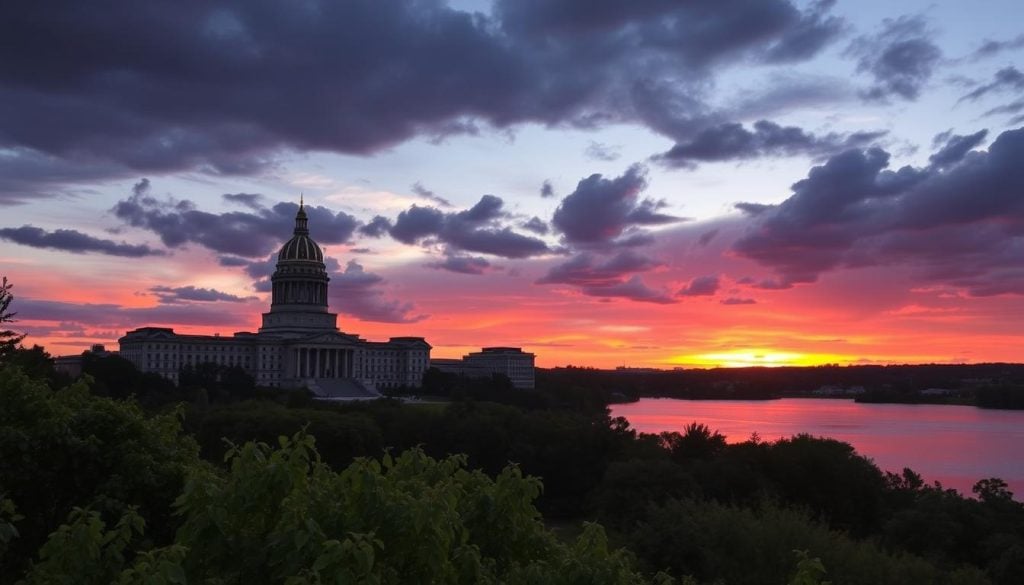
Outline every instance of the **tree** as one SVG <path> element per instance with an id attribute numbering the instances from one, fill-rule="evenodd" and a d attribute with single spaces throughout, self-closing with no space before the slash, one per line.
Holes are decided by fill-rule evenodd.
<path id="1" fill-rule="evenodd" d="M 183 522 L 172 545 L 161 548 L 139 546 L 146 524 L 132 511 L 127 511 L 112 528 L 96 514 L 79 508 L 51 536 L 25 580 L 28 585 L 59 583 L 211 583 L 255 585 L 344 583 L 385 585 L 407 583 L 571 585 L 580 583 L 636 585 L 647 583 L 624 552 L 610 549 L 602 527 L 588 523 L 574 543 L 564 543 L 546 529 L 533 503 L 542 485 L 510 465 L 493 479 L 479 471 L 468 471 L 464 455 L 436 460 L 415 449 L 382 460 L 360 459 L 338 472 L 321 462 L 312 437 L 300 432 L 290 439 L 281 436 L 276 449 L 262 443 L 249 443 L 232 449 L 227 458 L 228 471 L 196 470 L 175 505 Z M 656 583 L 668 583 L 667 577 L 658 574 Z"/>
<path id="2" fill-rule="evenodd" d="M 9 307 L 14 298 L 10 291 L 13 287 L 13 284 L 9 284 L 6 276 L 4 276 L 0 285 L 0 328 L 5 323 L 11 323 L 15 321 L 16 312 L 10 312 Z M 8 354 L 13 351 L 25 336 L 12 330 L 0 329 L 0 359 L 2 359 Z"/>
<path id="3" fill-rule="evenodd" d="M 86 506 L 106 519 L 117 520 L 133 508 L 151 527 L 149 536 L 160 545 L 170 540 L 179 521 L 172 513 L 172 503 L 184 487 L 187 474 L 200 465 L 196 441 L 181 432 L 179 411 L 148 418 L 137 404 L 93 396 L 84 380 L 54 392 L 43 381 L 31 379 L 14 366 L 0 369 L 0 516 L 4 516 L 5 499 L 10 501 L 22 518 L 12 523 L 20 535 L 8 543 L 6 554 L 0 561 L 0 585 L 14 581 L 48 535 L 64 522 L 75 507 Z M 4 520 L 0 517 L 0 533 Z"/>

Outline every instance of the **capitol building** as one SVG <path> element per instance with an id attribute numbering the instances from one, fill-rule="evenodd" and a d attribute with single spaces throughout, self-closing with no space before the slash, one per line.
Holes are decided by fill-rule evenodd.
<path id="1" fill-rule="evenodd" d="M 317 396 L 332 398 L 356 398 L 377 396 L 379 389 L 420 386 L 425 372 L 430 365 L 430 346 L 422 337 L 394 337 L 386 342 L 371 342 L 337 328 L 337 314 L 328 310 L 328 277 L 322 249 L 309 235 L 307 215 L 301 203 L 296 217 L 293 237 L 284 244 L 279 253 L 275 271 L 272 276 L 272 299 L 270 311 L 262 314 L 262 325 L 257 332 L 239 332 L 230 337 L 177 334 L 171 328 L 145 327 L 129 331 L 119 339 L 121 357 L 130 360 L 140 371 L 157 373 L 177 383 L 181 368 L 206 363 L 240 367 L 253 377 L 258 385 L 290 388 L 307 387 Z"/>

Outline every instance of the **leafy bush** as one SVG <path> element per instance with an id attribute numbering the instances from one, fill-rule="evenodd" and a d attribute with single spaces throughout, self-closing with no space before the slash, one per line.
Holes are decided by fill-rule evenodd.
<path id="1" fill-rule="evenodd" d="M 638 584 L 647 582 L 631 568 L 627 554 L 609 550 L 602 528 L 588 524 L 574 544 L 564 545 L 545 529 L 532 502 L 540 492 L 541 483 L 510 466 L 493 479 L 480 472 L 465 470 L 465 457 L 455 456 L 436 461 L 416 449 L 380 460 L 360 459 L 338 473 L 321 462 L 311 436 L 300 433 L 291 439 L 281 438 L 277 449 L 251 441 L 228 452 L 229 472 L 198 469 L 175 504 L 183 522 L 173 545 L 131 556 L 132 544 L 144 530 L 138 517 L 131 510 L 108 532 L 97 514 L 75 510 L 68 525 L 60 527 L 43 549 L 41 559 L 28 576 L 27 583 L 97 583 L 122 582 L 254 584 L 397 583 Z"/>

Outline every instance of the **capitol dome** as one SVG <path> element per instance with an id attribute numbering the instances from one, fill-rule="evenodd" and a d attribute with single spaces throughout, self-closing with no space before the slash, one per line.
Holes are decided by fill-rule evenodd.
<path id="1" fill-rule="evenodd" d="M 303 204 L 301 202 L 296 218 L 296 222 L 293 237 L 284 244 L 278 255 L 278 261 L 311 261 L 323 263 L 324 258 L 322 250 L 316 242 L 309 237 L 308 220 Z"/>

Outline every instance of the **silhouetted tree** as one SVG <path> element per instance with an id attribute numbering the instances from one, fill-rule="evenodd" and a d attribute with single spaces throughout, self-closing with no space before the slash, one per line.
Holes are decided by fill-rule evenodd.
<path id="1" fill-rule="evenodd" d="M 11 323 L 15 321 L 16 312 L 10 311 L 10 305 L 14 298 L 10 291 L 14 285 L 9 283 L 5 275 L 0 286 L 0 328 L 5 323 Z M 12 330 L 4 329 L 0 329 L 0 360 L 2 360 L 13 351 L 25 336 Z"/>

